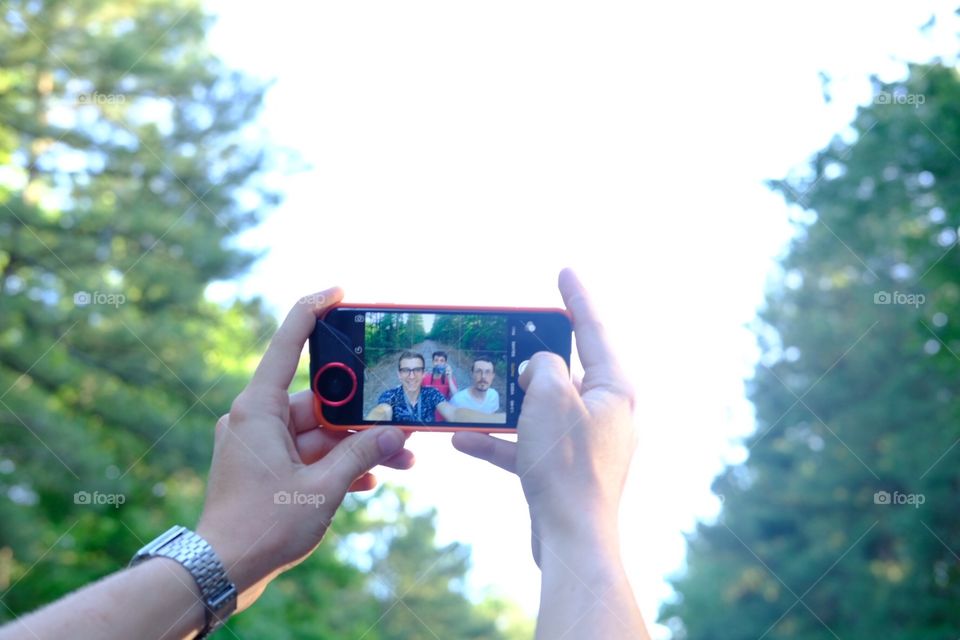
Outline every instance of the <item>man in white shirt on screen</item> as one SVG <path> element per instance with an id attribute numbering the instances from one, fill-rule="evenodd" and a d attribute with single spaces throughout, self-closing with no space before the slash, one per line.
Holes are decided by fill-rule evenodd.
<path id="1" fill-rule="evenodd" d="M 455 406 L 469 409 L 488 414 L 496 413 L 500 407 L 500 400 L 498 392 L 492 388 L 494 377 L 494 366 L 492 361 L 483 357 L 478 357 L 474 359 L 471 371 L 473 383 L 469 388 L 461 390 L 452 396 L 449 402 Z"/>

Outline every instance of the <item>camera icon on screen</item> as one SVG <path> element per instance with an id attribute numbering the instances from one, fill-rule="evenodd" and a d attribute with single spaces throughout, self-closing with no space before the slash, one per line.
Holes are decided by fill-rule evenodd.
<path id="1" fill-rule="evenodd" d="M 91 300 L 91 296 L 89 292 L 83 291 L 79 291 L 74 294 L 73 298 L 75 306 L 85 306 L 90 304 Z"/>
<path id="2" fill-rule="evenodd" d="M 879 491 L 874 493 L 874 503 L 880 505 L 886 505 L 891 503 L 891 494 L 886 491 Z"/>
<path id="3" fill-rule="evenodd" d="M 274 503 L 281 505 L 287 505 L 291 504 L 291 496 L 290 492 L 284 491 L 279 491 L 274 493 Z"/>
<path id="4" fill-rule="evenodd" d="M 91 503 L 91 494 L 86 491 L 80 491 L 74 493 L 74 503 L 80 505 L 86 505 Z"/>
<path id="5" fill-rule="evenodd" d="M 892 300 L 890 292 L 885 291 L 879 291 L 874 294 L 874 304 L 890 304 Z"/>

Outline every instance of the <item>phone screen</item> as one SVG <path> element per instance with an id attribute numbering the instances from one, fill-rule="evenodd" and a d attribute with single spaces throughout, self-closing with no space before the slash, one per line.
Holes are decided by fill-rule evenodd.
<path id="1" fill-rule="evenodd" d="M 322 402 L 323 417 L 334 425 L 371 425 L 385 423 L 431 428 L 460 427 L 515 428 L 524 394 L 517 381 L 525 362 L 537 351 L 557 352 L 569 365 L 571 329 L 568 317 L 558 310 L 451 310 L 407 308 L 348 307 L 337 307 L 320 320 L 311 339 L 311 379 Z"/>

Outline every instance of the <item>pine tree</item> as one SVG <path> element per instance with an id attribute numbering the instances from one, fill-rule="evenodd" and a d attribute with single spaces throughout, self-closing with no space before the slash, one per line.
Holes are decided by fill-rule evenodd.
<path id="1" fill-rule="evenodd" d="M 208 283 L 238 276 L 255 257 L 229 247 L 229 239 L 256 221 L 258 212 L 276 200 L 254 181 L 268 159 L 241 136 L 259 107 L 265 88 L 225 68 L 207 49 L 203 40 L 209 22 L 198 2 L 167 0 L 160 2 L 6 2 L 0 26 L 0 492 L 0 545 L 10 558 L 0 584 L 17 586 L 4 594 L 0 618 L 33 607 L 126 561 L 142 537 L 158 533 L 174 512 L 193 518 L 200 496 L 197 474 L 180 470 L 207 468 L 213 423 L 227 408 L 275 325 L 257 302 L 222 308 L 204 300 Z"/>
<path id="2" fill-rule="evenodd" d="M 28 2 L 4 2 L 0 22 L 0 606 L 0 624 L 120 568 L 143 543 L 175 523 L 194 525 L 199 513 L 215 423 L 248 379 L 276 325 L 258 300 L 223 306 L 208 301 L 204 293 L 211 282 L 238 278 L 257 256 L 230 246 L 238 233 L 256 223 L 278 198 L 258 185 L 272 157 L 247 135 L 266 87 L 228 69 L 207 48 L 205 39 L 211 20 L 195 0 Z M 250 637 L 292 638 L 329 637 L 386 637 L 377 627 L 383 609 L 366 570 L 343 556 L 346 541 L 359 532 L 385 537 L 400 520 L 419 523 L 401 539 L 425 559 L 436 553 L 431 518 L 413 518 L 401 507 L 390 521 L 364 516 L 367 503 L 393 493 L 385 488 L 373 497 L 349 496 L 328 538 L 303 565 L 277 579 L 254 607 L 227 624 Z M 421 599 L 424 611 L 440 604 L 459 619 L 431 622 L 446 638 L 465 628 L 484 630 L 486 638 L 515 637 L 489 631 L 498 617 L 492 599 L 474 607 L 458 590 L 437 588 Z M 462 550 L 448 575 L 462 580 L 468 554 Z M 306 388 L 305 366 L 294 387 Z"/>
<path id="3" fill-rule="evenodd" d="M 877 99 L 859 111 L 848 136 L 838 137 L 813 158 L 808 174 L 771 183 L 806 218 L 783 264 L 783 280 L 769 295 L 758 329 L 764 354 L 748 389 L 756 408 L 757 432 L 747 440 L 748 460 L 721 473 L 712 488 L 725 499 L 717 523 L 700 524 L 688 540 L 687 569 L 673 580 L 678 597 L 660 611 L 677 638 L 883 638 L 916 640 L 954 637 L 960 624 L 960 518 L 955 509 L 960 478 L 960 399 L 956 390 L 960 374 L 960 254 L 956 248 L 960 211 L 960 85 L 955 68 L 935 64 L 911 66 L 906 80 L 890 84 L 876 83 Z"/>

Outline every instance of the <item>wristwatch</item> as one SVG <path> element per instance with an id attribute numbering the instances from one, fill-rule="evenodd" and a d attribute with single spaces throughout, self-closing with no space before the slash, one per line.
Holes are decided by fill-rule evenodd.
<path id="1" fill-rule="evenodd" d="M 194 639 L 204 638 L 221 626 L 236 609 L 237 599 L 237 589 L 230 580 L 222 563 L 210 545 L 200 536 L 184 526 L 175 525 L 139 550 L 132 559 L 129 566 L 133 566 L 151 557 L 167 557 L 180 563 L 190 572 L 197 584 L 206 609 L 205 626 Z"/>

